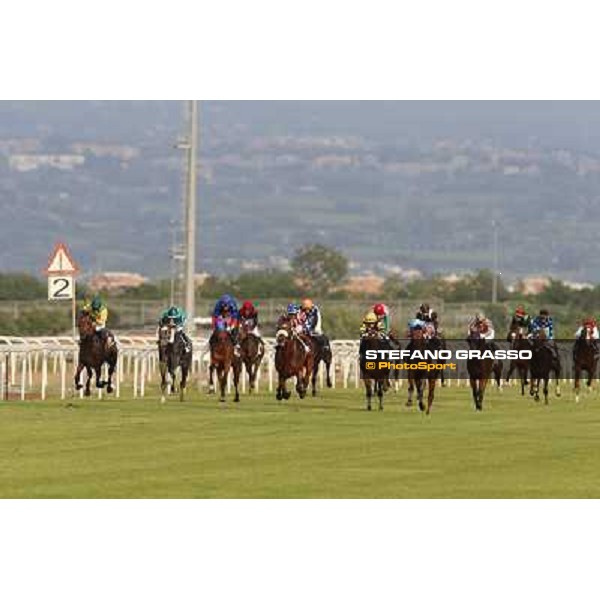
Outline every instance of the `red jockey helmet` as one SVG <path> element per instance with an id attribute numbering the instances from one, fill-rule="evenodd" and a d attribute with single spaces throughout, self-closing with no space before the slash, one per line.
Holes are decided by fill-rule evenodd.
<path id="1" fill-rule="evenodd" d="M 248 300 L 246 300 L 242 305 L 240 312 L 245 315 L 250 314 L 254 311 L 254 306 L 252 302 Z"/>
<path id="2" fill-rule="evenodd" d="M 386 308 L 384 304 L 380 303 L 376 304 L 375 304 L 373 308 L 373 312 L 378 316 L 384 316 L 386 313 Z"/>
<path id="3" fill-rule="evenodd" d="M 515 311 L 515 315 L 520 317 L 525 316 L 526 313 L 523 307 L 522 306 L 518 306 Z"/>
<path id="4" fill-rule="evenodd" d="M 596 320 L 592 317 L 588 317 L 584 319 L 584 326 L 588 327 L 592 327 L 592 328 L 596 326 Z"/>

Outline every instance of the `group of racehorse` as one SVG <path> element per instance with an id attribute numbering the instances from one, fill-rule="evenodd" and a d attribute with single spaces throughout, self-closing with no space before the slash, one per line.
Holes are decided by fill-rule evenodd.
<path id="1" fill-rule="evenodd" d="M 288 399 L 291 393 L 286 388 L 287 380 L 296 377 L 296 390 L 302 399 L 311 384 L 313 396 L 317 393 L 316 381 L 320 364 L 324 362 L 327 386 L 332 387 L 331 372 L 332 355 L 328 338 L 323 335 L 313 336 L 297 332 L 288 319 L 282 319 L 278 326 L 275 349 L 275 367 L 278 375 L 277 400 Z M 255 389 L 257 373 L 265 353 L 264 342 L 258 335 L 241 327 L 238 354 L 230 332 L 225 330 L 215 331 L 210 345 L 209 392 L 215 393 L 215 373 L 219 385 L 220 401 L 225 401 L 228 378 L 231 372 L 234 391 L 234 402 L 239 402 L 239 384 L 243 365 L 248 376 L 250 394 Z M 90 382 L 94 373 L 98 389 L 106 387 L 108 394 L 113 390 L 112 380 L 118 359 L 118 348 L 113 335 L 109 333 L 104 340 L 97 335 L 94 321 L 87 312 L 81 311 L 78 320 L 80 339 L 79 359 L 75 377 L 75 385 L 78 390 L 84 387 L 80 382 L 81 373 L 85 369 L 87 373 L 87 381 L 85 385 L 85 395 L 90 396 Z M 173 394 L 177 392 L 177 371 L 180 370 L 179 399 L 184 400 L 187 381 L 191 370 L 193 355 L 193 349 L 187 347 L 181 332 L 167 324 L 161 324 L 158 331 L 158 349 L 161 380 L 161 402 L 165 403 L 167 390 Z M 102 367 L 106 363 L 108 367 L 108 381 L 102 381 Z"/>
<path id="2" fill-rule="evenodd" d="M 279 323 L 276 339 L 274 362 L 278 377 L 276 393 L 277 400 L 288 399 L 292 393 L 287 389 L 287 380 L 296 378 L 296 392 L 303 399 L 311 385 L 313 396 L 317 393 L 316 381 L 320 362 L 325 363 L 327 387 L 332 387 L 330 369 L 333 356 L 326 336 L 311 336 L 296 332 L 290 323 L 284 320 Z M 216 340 L 211 346 L 209 374 L 209 391 L 214 392 L 214 376 L 216 372 L 220 390 L 220 400 L 224 402 L 229 372 L 233 374 L 234 401 L 239 402 L 239 383 L 243 365 L 248 375 L 250 392 L 254 391 L 257 373 L 265 352 L 264 342 L 259 337 L 242 329 L 240 337 L 240 352 L 236 353 L 233 340 L 227 331 L 215 332 Z M 506 382 L 517 372 L 523 396 L 529 379 L 529 394 L 539 400 L 540 384 L 547 404 L 550 374 L 556 377 L 556 396 L 560 395 L 559 381 L 561 370 L 560 360 L 549 349 L 543 336 L 531 341 L 520 327 L 509 331 L 508 339 L 515 350 L 532 349 L 532 359 L 515 359 L 510 362 Z M 113 389 L 112 378 L 117 364 L 118 350 L 114 337 L 110 334 L 103 342 L 96 334 L 94 322 L 86 312 L 81 312 L 78 319 L 80 338 L 79 361 L 75 375 L 76 389 L 81 389 L 80 376 L 85 368 L 88 377 L 85 386 L 85 395 L 90 396 L 90 381 L 94 373 L 98 389 L 105 387 L 109 394 Z M 163 403 L 168 388 L 167 373 L 170 377 L 170 393 L 176 393 L 176 371 L 180 370 L 179 398 L 183 400 L 192 362 L 192 354 L 179 334 L 168 326 L 160 326 L 158 344 L 162 398 Z M 493 376 L 499 386 L 502 370 L 502 363 L 491 358 L 474 358 L 466 361 L 475 409 L 482 410 L 486 385 Z M 422 370 L 409 370 L 408 379 L 408 406 L 412 405 L 415 392 L 419 408 L 429 414 L 432 407 L 438 378 L 443 382 L 443 370 Z M 573 349 L 574 381 L 575 394 L 578 402 L 581 375 L 584 371 L 588 374 L 587 385 L 591 386 L 599 358 L 592 341 L 591 331 L 586 330 L 576 339 Z M 389 372 L 383 377 L 369 378 L 368 372 L 363 372 L 367 406 L 370 411 L 373 394 L 379 398 L 379 408 L 383 410 L 383 395 L 389 387 Z M 444 347 L 444 339 L 436 337 L 427 338 L 417 329 L 406 347 L 411 350 L 438 350 Z M 476 330 L 470 330 L 467 340 L 469 348 L 483 350 L 489 348 L 489 342 L 481 338 Z M 372 347 L 381 348 L 381 337 L 367 334 L 361 340 L 361 352 Z M 391 336 L 387 341 L 390 348 L 400 348 L 400 343 Z M 108 380 L 103 382 L 101 375 L 104 362 L 108 367 Z M 436 359 L 426 359 L 428 363 L 442 362 Z M 427 403 L 423 400 L 427 388 Z"/>

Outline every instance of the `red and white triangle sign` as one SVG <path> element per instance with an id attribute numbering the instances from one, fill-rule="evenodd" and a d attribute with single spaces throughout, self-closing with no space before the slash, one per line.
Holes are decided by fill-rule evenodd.
<path id="1" fill-rule="evenodd" d="M 75 274 L 79 272 L 79 268 L 73 259 L 67 247 L 64 243 L 57 243 L 49 260 L 48 265 L 45 271 L 48 275 L 55 274 Z"/>

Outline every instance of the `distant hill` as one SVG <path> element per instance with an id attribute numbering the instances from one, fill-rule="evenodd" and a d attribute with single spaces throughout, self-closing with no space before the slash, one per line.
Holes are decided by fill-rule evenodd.
<path id="1" fill-rule="evenodd" d="M 415 267 L 427 272 L 464 270 L 492 266 L 491 221 L 499 223 L 500 269 L 506 277 L 539 272 L 577 280 L 599 281 L 600 255 L 597 251 L 600 205 L 600 102 L 213 102 L 201 104 L 201 142 L 198 225 L 198 268 L 218 273 L 263 264 L 277 265 L 303 243 L 318 241 L 339 247 L 352 259 L 356 270 L 384 271 L 392 266 Z M 0 102 L 0 207 L 1 270 L 40 271 L 55 240 L 66 240 L 87 272 L 102 270 L 134 270 L 150 275 L 168 274 L 171 221 L 181 220 L 182 156 L 173 146 L 185 128 L 182 102 Z"/>

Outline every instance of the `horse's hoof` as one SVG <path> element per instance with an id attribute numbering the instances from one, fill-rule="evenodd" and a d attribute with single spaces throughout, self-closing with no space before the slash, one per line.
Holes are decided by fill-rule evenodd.
<path id="1" fill-rule="evenodd" d="M 239 397 L 236 396 L 234 399 L 234 402 L 239 403 L 240 400 Z"/>
<path id="2" fill-rule="evenodd" d="M 87 397 L 91 396 L 91 391 L 88 389 L 86 389 L 84 393 L 85 396 Z"/>
<path id="3" fill-rule="evenodd" d="M 110 384 L 109 386 L 108 384 L 106 392 L 107 391 L 108 394 L 109 392 L 109 394 L 113 392 L 113 388 Z"/>
<path id="4" fill-rule="evenodd" d="M 367 408 L 368 411 L 371 411 L 372 409 L 371 405 L 368 405 Z"/>
<path id="5" fill-rule="evenodd" d="M 383 407 L 381 404 L 379 407 L 379 411 L 383 411 Z"/>
<path id="6" fill-rule="evenodd" d="M 317 394 L 316 390 L 312 390 L 312 395 L 313 397 L 317 396 Z"/>
<path id="7" fill-rule="evenodd" d="M 291 396 L 291 392 L 289 391 L 282 393 L 283 399 L 288 400 Z"/>
<path id="8" fill-rule="evenodd" d="M 332 388 L 333 386 L 332 382 L 333 381 L 329 380 L 328 379 L 326 384 L 328 388 Z"/>
<path id="9" fill-rule="evenodd" d="M 424 411 L 425 410 L 425 406 L 423 402 L 419 401 L 418 405 L 420 410 L 420 411 Z"/>
<path id="10" fill-rule="evenodd" d="M 411 407 L 413 406 L 413 402 L 410 400 L 408 400 L 405 405 L 407 407 Z"/>
<path id="11" fill-rule="evenodd" d="M 81 390 L 83 387 L 83 385 L 81 384 L 76 384 L 75 387 L 76 390 Z"/>
<path id="12" fill-rule="evenodd" d="M 103 389 L 105 387 L 105 383 L 101 381 L 96 383 L 96 388 L 101 389 Z"/>
<path id="13" fill-rule="evenodd" d="M 224 399 L 223 397 L 219 399 L 219 402 L 224 403 L 225 403 L 225 397 Z"/>

